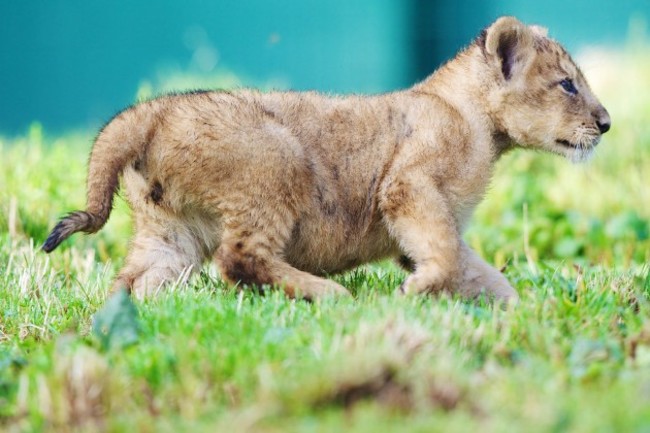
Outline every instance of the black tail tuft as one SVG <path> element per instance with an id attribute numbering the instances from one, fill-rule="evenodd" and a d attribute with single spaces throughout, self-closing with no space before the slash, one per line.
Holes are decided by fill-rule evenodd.
<path id="1" fill-rule="evenodd" d="M 59 244 L 73 234 L 80 231 L 89 232 L 94 232 L 96 217 L 88 212 L 82 211 L 77 211 L 71 213 L 59 221 L 52 231 L 43 245 L 42 250 L 49 253 L 58 247 Z"/>

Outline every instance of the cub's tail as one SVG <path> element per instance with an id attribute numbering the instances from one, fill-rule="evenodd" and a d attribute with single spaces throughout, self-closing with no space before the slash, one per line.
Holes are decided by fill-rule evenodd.
<path id="1" fill-rule="evenodd" d="M 101 229 L 107 221 L 112 209 L 113 197 L 119 186 L 119 178 L 125 167 L 137 158 L 142 156 L 147 145 L 151 140 L 155 132 L 159 117 L 156 101 L 151 101 L 127 109 L 115 116 L 101 131 L 96 139 L 90 156 L 87 183 L 87 209 L 72 212 L 62 218 L 49 235 L 42 248 L 47 253 L 51 252 L 62 242 L 76 232 L 94 233 Z"/>

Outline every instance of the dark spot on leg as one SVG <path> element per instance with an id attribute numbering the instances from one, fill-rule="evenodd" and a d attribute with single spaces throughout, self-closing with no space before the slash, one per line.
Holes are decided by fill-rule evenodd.
<path id="1" fill-rule="evenodd" d="M 236 243 L 235 246 L 236 249 L 239 250 L 243 249 L 243 245 L 244 246 L 242 242 L 240 241 Z"/>
<path id="2" fill-rule="evenodd" d="M 232 251 L 228 252 L 225 248 L 218 253 L 217 258 L 223 277 L 234 284 L 255 285 L 272 284 L 272 280 L 268 266 L 267 261 L 261 258 L 251 254 Z"/>
<path id="3" fill-rule="evenodd" d="M 226 276 L 231 280 L 235 282 L 239 282 L 244 284 L 248 284 L 255 281 L 255 275 L 252 271 L 244 262 L 240 261 L 233 261 L 229 267 L 225 271 Z"/>
<path id="4" fill-rule="evenodd" d="M 152 186 L 151 192 L 150 193 L 150 197 L 152 201 L 156 204 L 159 204 L 162 199 L 163 195 L 163 190 L 162 186 L 159 181 L 155 181 Z"/>
<path id="5" fill-rule="evenodd" d="M 407 256 L 403 255 L 398 258 L 398 264 L 404 269 L 411 273 L 415 271 L 415 264 L 413 260 Z"/>
<path id="6" fill-rule="evenodd" d="M 142 161 L 139 159 L 138 159 L 134 161 L 133 165 L 133 169 L 137 171 L 140 171 L 142 167 Z"/>

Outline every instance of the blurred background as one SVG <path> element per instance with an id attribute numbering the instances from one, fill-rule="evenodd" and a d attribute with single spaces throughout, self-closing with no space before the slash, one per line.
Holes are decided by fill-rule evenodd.
<path id="1" fill-rule="evenodd" d="M 510 0 L 475 0 L 436 1 L 416 0 L 187 0 L 180 2 L 173 0 L 142 1 L 122 0 L 73 1 L 69 0 L 22 1 L 2 1 L 0 14 L 0 133 L 12 135 L 23 131 L 36 120 L 52 133 L 72 128 L 95 129 L 116 112 L 136 100 L 160 91 L 204 87 L 253 86 L 267 88 L 367 93 L 382 92 L 406 87 L 426 76 L 474 38 L 480 30 L 502 14 L 514 15 L 529 23 L 539 23 L 549 28 L 550 35 L 561 41 L 575 54 L 592 45 L 620 46 L 642 31 L 650 12 L 650 0 L 603 1 L 587 0 L 533 2 Z"/>

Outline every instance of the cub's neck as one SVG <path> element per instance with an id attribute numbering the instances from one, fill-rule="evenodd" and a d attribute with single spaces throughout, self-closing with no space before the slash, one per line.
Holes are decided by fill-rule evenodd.
<path id="1" fill-rule="evenodd" d="M 498 125 L 494 111 L 499 105 L 499 93 L 495 91 L 499 78 L 488 64 L 480 47 L 476 44 L 472 44 L 424 80 L 412 87 L 411 91 L 422 93 L 441 98 L 458 110 L 469 125 L 475 137 L 490 137 L 485 144 L 490 146 L 495 160 L 499 158 L 502 154 L 514 147 L 514 143 L 503 128 Z"/>

